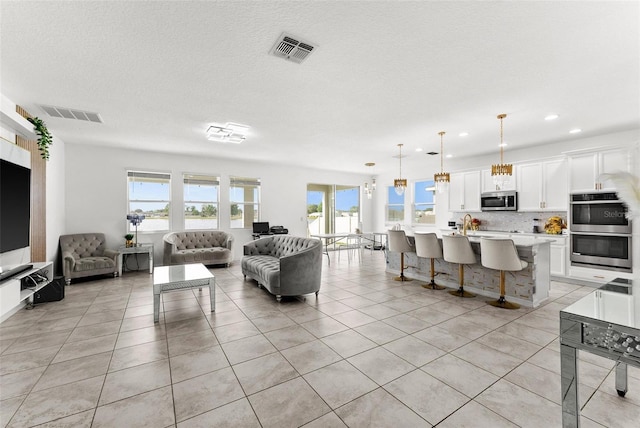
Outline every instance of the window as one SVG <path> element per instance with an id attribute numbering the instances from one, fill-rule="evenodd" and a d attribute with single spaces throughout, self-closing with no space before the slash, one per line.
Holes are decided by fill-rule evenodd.
<path id="1" fill-rule="evenodd" d="M 433 180 L 425 180 L 423 181 L 416 181 L 414 184 L 414 198 L 413 223 L 418 224 L 435 224 L 435 184 Z"/>
<path id="2" fill-rule="evenodd" d="M 237 177 L 230 177 L 230 212 L 231 228 L 246 228 L 251 229 L 254 222 L 260 221 L 260 179 L 255 178 Z"/>
<path id="3" fill-rule="evenodd" d="M 183 174 L 184 198 L 184 226 L 185 230 L 204 229 L 218 229 L 219 225 L 218 219 L 219 199 L 219 177 L 187 174 Z"/>
<path id="4" fill-rule="evenodd" d="M 145 219 L 137 226 L 138 231 L 166 231 L 170 230 L 170 189 L 171 175 L 166 173 L 159 173 L 135 171 L 127 171 L 128 201 L 128 209 L 129 213 L 136 213 L 144 215 Z M 135 231 L 136 227 L 127 221 L 128 232 Z"/>
<path id="5" fill-rule="evenodd" d="M 355 233 L 360 223 L 360 186 L 340 185 L 308 184 L 307 191 L 308 234 L 339 233 Z"/>
<path id="6" fill-rule="evenodd" d="M 387 186 L 387 192 L 388 196 L 387 201 L 388 201 L 386 209 L 386 222 L 404 222 L 404 200 L 405 200 L 404 196 L 406 192 L 401 195 L 397 195 L 394 186 Z"/>

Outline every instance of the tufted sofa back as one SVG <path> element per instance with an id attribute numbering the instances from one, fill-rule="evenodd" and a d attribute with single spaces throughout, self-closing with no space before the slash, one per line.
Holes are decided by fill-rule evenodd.
<path id="1" fill-rule="evenodd" d="M 245 247 L 248 254 L 244 255 L 269 255 L 278 258 L 284 257 L 293 254 L 321 245 L 320 240 L 286 235 L 277 235 L 262 238 L 258 240 L 254 241 L 254 246 Z"/>
<path id="2" fill-rule="evenodd" d="M 102 233 L 81 233 L 83 234 L 61 235 L 60 238 L 60 247 L 62 252 L 70 252 L 75 259 L 90 257 L 103 256 L 105 249 L 105 235 Z"/>
<path id="3" fill-rule="evenodd" d="M 200 248 L 209 248 L 218 247 L 231 248 L 232 236 L 223 231 L 202 230 L 200 231 L 191 231 L 173 232 L 165 235 L 164 240 L 174 245 L 175 245 L 176 250 L 180 250 Z"/>

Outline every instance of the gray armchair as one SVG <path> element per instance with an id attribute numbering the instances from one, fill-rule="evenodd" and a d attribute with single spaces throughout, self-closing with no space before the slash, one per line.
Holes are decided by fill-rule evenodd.
<path id="1" fill-rule="evenodd" d="M 118 251 L 106 249 L 106 242 L 104 233 L 82 233 L 82 234 L 60 235 L 60 246 L 63 264 L 63 272 L 67 285 L 71 283 L 71 279 L 106 274 L 113 274 L 114 277 L 118 275 Z"/>

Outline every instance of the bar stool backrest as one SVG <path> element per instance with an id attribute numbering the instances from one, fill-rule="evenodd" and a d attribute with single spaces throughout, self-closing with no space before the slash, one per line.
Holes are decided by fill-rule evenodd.
<path id="1" fill-rule="evenodd" d="M 516 247 L 513 240 L 511 239 L 481 238 L 481 262 L 483 266 L 492 269 L 506 271 L 519 271 L 527 267 L 528 263 L 519 259 Z"/>
<path id="2" fill-rule="evenodd" d="M 435 233 L 415 233 L 415 241 L 416 253 L 418 257 L 439 259 L 443 257 L 442 249 Z"/>
<path id="3" fill-rule="evenodd" d="M 477 263 L 477 259 L 467 236 L 461 235 L 443 235 L 442 239 L 443 247 L 443 254 L 444 260 L 452 263 L 465 264 L 473 264 Z"/>
<path id="4" fill-rule="evenodd" d="M 389 251 L 402 253 L 407 252 L 415 252 L 415 246 L 411 245 L 404 231 L 402 230 L 388 230 L 389 242 Z"/>

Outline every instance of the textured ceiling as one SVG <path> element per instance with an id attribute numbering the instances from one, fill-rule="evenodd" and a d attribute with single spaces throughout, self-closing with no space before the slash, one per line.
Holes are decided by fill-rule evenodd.
<path id="1" fill-rule="evenodd" d="M 495 152 L 499 141 L 498 113 L 505 113 L 505 139 L 512 148 L 577 138 L 567 132 L 576 127 L 583 130 L 579 138 L 640 127 L 639 2 L 524 2 L 440 2 L 260 1 L 194 2 L 4 1 L 0 2 L 1 93 L 45 120 L 50 130 L 68 143 L 130 147 L 166 152 L 292 163 L 339 170 L 365 172 L 364 162 L 377 162 L 377 173 L 397 165 L 397 143 L 405 144 L 404 152 L 416 157 L 415 148 L 439 152 L 439 130 L 447 131 L 444 151 L 459 157 Z M 300 65 L 267 54 L 282 31 L 316 44 L 317 49 Z M 204 136 L 208 124 L 233 122 L 251 125 L 250 135 L 242 145 L 211 143 Z M 104 125 L 46 117 L 39 104 L 67 107 L 101 113 Z M 545 122 L 542 118 L 551 112 L 561 115 L 557 121 Z M 457 136 L 462 131 L 470 132 L 467 138 Z"/>

